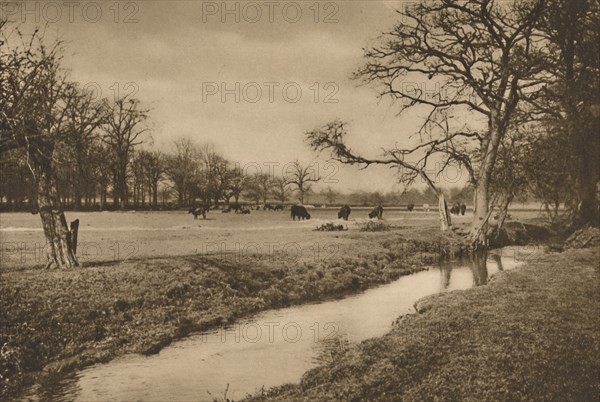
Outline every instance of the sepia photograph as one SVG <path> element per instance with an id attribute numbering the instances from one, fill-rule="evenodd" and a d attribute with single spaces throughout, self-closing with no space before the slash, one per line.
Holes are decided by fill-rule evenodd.
<path id="1" fill-rule="evenodd" d="M 0 2 L 0 401 L 68 402 L 477 401 L 600 401 L 600 3 L 596 0 L 22 0 Z"/>

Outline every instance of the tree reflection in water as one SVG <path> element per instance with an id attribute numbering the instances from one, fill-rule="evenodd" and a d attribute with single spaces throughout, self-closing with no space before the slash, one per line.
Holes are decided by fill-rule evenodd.
<path id="1" fill-rule="evenodd" d="M 487 250 L 482 250 L 457 260 L 445 258 L 440 258 L 438 262 L 441 278 L 440 290 L 448 290 L 451 284 L 452 272 L 453 268 L 464 267 L 468 266 L 471 270 L 473 279 L 474 286 L 478 286 L 487 284 L 488 278 L 487 260 L 488 256 Z M 498 270 L 502 271 L 503 269 L 500 255 L 496 254 L 490 254 L 489 256 L 493 262 L 497 264 Z"/>

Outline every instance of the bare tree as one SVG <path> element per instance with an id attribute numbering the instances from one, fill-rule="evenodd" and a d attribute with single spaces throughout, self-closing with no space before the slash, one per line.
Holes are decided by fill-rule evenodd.
<path id="1" fill-rule="evenodd" d="M 543 82 L 540 78 L 541 71 L 537 62 L 537 44 L 533 39 L 534 23 L 543 9 L 544 0 L 521 3 L 489 0 L 467 0 L 459 2 L 448 0 L 435 0 L 415 4 L 403 11 L 398 11 L 405 21 L 383 35 L 381 44 L 366 51 L 367 64 L 356 73 L 356 78 L 382 85 L 381 95 L 400 100 L 400 113 L 415 106 L 428 111 L 424 124 L 417 134 L 418 146 L 411 148 L 396 148 L 386 149 L 382 158 L 363 157 L 347 148 L 344 142 L 345 129 L 339 121 L 307 134 L 314 149 L 329 149 L 339 161 L 365 166 L 379 164 L 402 167 L 405 182 L 420 176 L 439 195 L 441 212 L 447 213 L 447 206 L 442 204 L 443 196 L 425 169 L 433 157 L 441 159 L 439 174 L 451 163 L 458 163 L 468 172 L 475 189 L 475 211 L 471 229 L 473 244 L 477 246 L 486 244 L 487 222 L 489 218 L 489 191 L 500 144 L 522 96 L 540 90 Z M 407 80 L 436 84 L 436 93 L 431 95 L 414 85 L 406 85 Z M 442 216 L 442 227 L 451 221 Z M 454 114 L 468 116 L 460 121 Z M 482 119 L 485 124 L 469 125 Z"/>
<path id="2" fill-rule="evenodd" d="M 37 185 L 37 202 L 45 236 L 49 246 L 48 267 L 71 268 L 77 266 L 78 262 L 71 243 L 71 236 L 61 204 L 58 192 L 55 171 L 55 151 L 59 143 L 65 139 L 67 115 L 76 97 L 74 87 L 60 66 L 61 56 L 60 43 L 55 43 L 50 46 L 45 45 L 43 35 L 37 30 L 29 37 L 16 30 L 11 39 L 5 33 L 6 25 L 0 21 L 0 155 L 13 149 L 21 148 L 25 150 L 26 162 Z"/>
<path id="3" fill-rule="evenodd" d="M 173 183 L 173 188 L 177 194 L 179 207 L 187 205 L 191 183 L 194 181 L 195 173 L 199 168 L 201 159 L 199 148 L 190 140 L 186 138 L 182 138 L 174 141 L 175 151 L 173 154 L 167 156 L 165 170 L 166 177 Z"/>
<path id="4" fill-rule="evenodd" d="M 239 203 L 239 199 L 241 195 L 246 189 L 248 185 L 249 179 L 244 173 L 242 169 L 238 166 L 232 169 L 229 176 L 230 176 L 228 185 L 227 196 L 227 203 L 233 197 L 235 201 L 235 205 Z"/>
<path id="5" fill-rule="evenodd" d="M 74 207 L 77 209 L 81 208 L 82 196 L 89 193 L 90 184 L 93 184 L 92 169 L 93 165 L 90 160 L 90 156 L 92 149 L 99 140 L 98 129 L 102 124 L 106 123 L 108 115 L 108 106 L 105 100 L 96 100 L 92 92 L 83 89 L 75 88 L 73 95 L 73 102 L 67 113 L 66 137 L 65 141 L 69 154 L 69 161 L 72 161 L 72 165 L 74 176 L 73 188 L 74 192 Z"/>
<path id="6" fill-rule="evenodd" d="M 273 197 L 282 205 L 286 203 L 289 198 L 290 194 L 289 183 L 285 178 L 281 177 L 277 177 L 272 180 L 273 185 L 271 189 Z"/>
<path id="7" fill-rule="evenodd" d="M 250 186 L 255 193 L 258 194 L 260 200 L 264 204 L 268 203 L 267 202 L 268 197 L 271 193 L 273 188 L 273 182 L 272 178 L 269 174 L 265 173 L 258 173 L 251 177 Z"/>
<path id="8" fill-rule="evenodd" d="M 338 196 L 338 194 L 330 185 L 326 190 L 324 194 L 329 205 L 334 204 Z"/>
<path id="9" fill-rule="evenodd" d="M 303 204 L 306 195 L 311 189 L 312 183 L 320 182 L 321 178 L 312 165 L 303 166 L 299 161 L 296 161 L 289 165 L 284 173 L 285 179 L 290 185 L 295 186 L 295 190 L 299 191 L 299 199 L 301 204 Z"/>
<path id="10" fill-rule="evenodd" d="M 102 139 L 108 146 L 112 153 L 114 160 L 114 165 L 113 202 L 122 209 L 126 208 L 128 203 L 128 187 L 127 183 L 129 166 L 131 161 L 132 152 L 136 146 L 142 144 L 144 140 L 143 135 L 149 129 L 142 124 L 148 117 L 148 111 L 141 108 L 140 101 L 136 99 L 125 96 L 115 100 L 112 106 L 111 113 L 107 123 L 104 129 L 105 134 Z"/>

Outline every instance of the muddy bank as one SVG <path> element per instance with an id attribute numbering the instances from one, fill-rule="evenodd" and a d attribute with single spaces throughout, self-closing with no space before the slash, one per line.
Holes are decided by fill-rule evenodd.
<path id="1" fill-rule="evenodd" d="M 333 362 L 305 373 L 300 383 L 276 388 L 248 400 L 255 401 L 289 401 L 376 400 L 383 401 L 418 400 L 595 400 L 600 392 L 600 354 L 599 313 L 600 269 L 597 263 L 600 253 L 597 247 L 549 254 L 536 260 L 530 260 L 524 268 L 497 274 L 489 285 L 427 298 L 417 303 L 418 314 L 405 316 L 391 332 L 382 337 L 366 341 L 342 354 Z"/>
<path id="2" fill-rule="evenodd" d="M 26 385 L 47 380 L 94 363 L 107 361 L 119 355 L 130 353 L 154 354 L 176 339 L 197 331 L 202 331 L 263 310 L 342 296 L 395 280 L 401 276 L 421 270 L 435 258 L 436 242 L 408 241 L 396 232 L 361 240 L 368 246 L 335 258 L 306 261 L 290 261 L 283 256 L 247 256 L 240 260 L 236 258 L 199 256 L 150 259 L 91 267 L 70 271 L 47 271 L 39 269 L 16 269 L 3 272 L 0 296 L 0 311 L 2 355 L 0 370 L 3 398 L 17 394 Z"/>

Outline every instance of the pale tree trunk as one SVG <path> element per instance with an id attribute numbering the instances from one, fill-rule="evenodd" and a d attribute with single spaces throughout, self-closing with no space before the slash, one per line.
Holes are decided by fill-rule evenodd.
<path id="1" fill-rule="evenodd" d="M 422 169 L 419 173 L 426 183 L 434 192 L 438 198 L 438 207 L 440 223 L 440 227 L 442 231 L 446 231 L 452 227 L 451 216 L 449 212 L 445 197 L 441 189 L 438 188 L 426 174 Z"/>
<path id="2" fill-rule="evenodd" d="M 440 226 L 442 231 L 446 231 L 452 227 L 451 216 L 449 213 L 448 207 L 445 198 L 444 194 L 440 191 L 438 195 L 438 206 L 439 212 Z"/>
<path id="3" fill-rule="evenodd" d="M 496 118 L 497 113 L 493 110 L 489 126 L 490 137 L 486 144 L 482 147 L 484 152 L 480 174 L 476 183 L 474 195 L 474 213 L 471 230 L 472 239 L 472 243 L 475 248 L 487 247 L 488 241 L 488 223 L 491 212 L 489 201 L 489 184 L 491 179 L 494 166 L 496 162 L 499 145 L 504 133 L 499 121 Z"/>
<path id="4" fill-rule="evenodd" d="M 79 264 L 72 248 L 71 237 L 64 214 L 61 208 L 51 162 L 44 155 L 40 156 L 36 155 L 36 162 L 38 193 L 38 201 L 39 211 L 46 240 L 48 244 L 48 260 L 47 268 L 52 266 L 63 269 L 70 269 L 78 266 Z M 46 148 L 47 155 L 51 155 L 52 149 Z"/>

